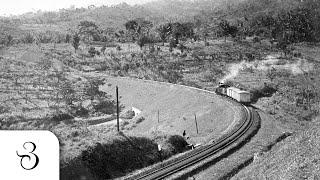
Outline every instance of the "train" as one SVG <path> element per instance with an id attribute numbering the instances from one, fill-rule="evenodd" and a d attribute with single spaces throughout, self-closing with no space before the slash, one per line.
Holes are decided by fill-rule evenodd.
<path id="1" fill-rule="evenodd" d="M 242 90 L 238 88 L 230 86 L 221 82 L 219 82 L 219 86 L 216 88 L 215 92 L 220 95 L 223 95 L 231 98 L 241 103 L 245 104 L 249 104 L 251 101 L 251 93 L 247 91 Z"/>

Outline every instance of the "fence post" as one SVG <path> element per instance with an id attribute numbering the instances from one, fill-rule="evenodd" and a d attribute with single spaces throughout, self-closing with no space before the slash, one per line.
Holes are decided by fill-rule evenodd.
<path id="1" fill-rule="evenodd" d="M 158 123 L 160 123 L 159 116 L 159 109 L 157 115 L 158 119 Z"/>

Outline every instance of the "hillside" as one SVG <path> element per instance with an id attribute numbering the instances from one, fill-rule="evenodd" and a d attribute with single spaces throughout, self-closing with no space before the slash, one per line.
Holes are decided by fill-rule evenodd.
<path id="1" fill-rule="evenodd" d="M 123 24 L 129 20 L 137 18 L 144 18 L 157 24 L 169 21 L 192 20 L 194 16 L 205 14 L 212 14 L 216 17 L 228 16 L 234 18 L 242 17 L 254 13 L 276 11 L 283 9 L 287 10 L 299 6 L 301 2 L 300 0 L 270 0 L 266 1 L 262 0 L 257 1 L 249 0 L 212 0 L 198 0 L 194 1 L 190 0 L 157 0 L 140 5 L 136 5 L 132 6 L 125 3 L 111 6 L 99 6 L 97 7 L 93 6 L 86 8 L 75 8 L 61 9 L 56 12 L 39 11 L 35 13 L 30 12 L 19 16 L 14 16 L 10 19 L 14 19 L 23 24 L 54 24 L 67 25 L 71 27 L 78 24 L 80 20 L 87 20 L 94 21 L 103 28 L 123 28 Z"/>
<path id="2" fill-rule="evenodd" d="M 80 22 L 85 20 L 92 21 L 102 29 L 114 32 L 125 29 L 124 23 L 137 18 L 143 18 L 151 22 L 155 27 L 161 24 L 169 22 L 191 22 L 196 23 L 199 19 L 204 26 L 208 26 L 215 27 L 213 31 L 216 31 L 217 20 L 226 19 L 234 23 L 240 20 L 248 19 L 253 22 L 256 16 L 260 16 L 269 15 L 273 16 L 283 11 L 288 11 L 297 7 L 310 6 L 316 11 L 320 5 L 314 2 L 309 4 L 308 1 L 301 2 L 300 0 L 260 0 L 256 1 L 252 0 L 216 0 L 212 1 L 208 0 L 198 0 L 194 1 L 188 0 L 181 0 L 177 1 L 171 0 L 156 0 L 151 2 L 140 5 L 136 5 L 132 6 L 125 3 L 111 6 L 98 6 L 100 7 L 91 6 L 87 8 L 70 8 L 52 12 L 42 11 L 26 13 L 22 15 L 14 16 L 8 18 L 0 17 L 0 22 L 1 34 L 10 34 L 15 37 L 26 32 L 31 32 L 40 30 L 44 31 L 71 32 L 75 31 Z"/>
<path id="3" fill-rule="evenodd" d="M 319 164 L 320 154 L 320 124 L 318 120 L 313 126 L 309 127 L 306 131 L 300 132 L 291 137 L 288 138 L 274 147 L 271 151 L 259 155 L 250 166 L 247 167 L 234 177 L 232 179 L 320 179 L 320 168 Z"/>
<path id="4" fill-rule="evenodd" d="M 118 28 L 123 28 L 124 23 L 131 19 L 144 17 L 144 18 L 152 20 L 156 20 L 157 15 L 152 13 L 153 12 L 140 6 L 131 6 L 125 3 L 114 6 L 105 6 L 88 8 L 66 9 L 59 10 L 58 12 L 46 12 L 30 13 L 16 17 L 24 24 L 57 24 L 61 26 L 67 25 L 70 29 L 78 25 L 80 21 L 84 20 L 88 20 L 93 21 L 103 28 L 109 28 L 107 27 Z"/>
<path id="5" fill-rule="evenodd" d="M 245 179 L 249 176 L 253 179 L 270 178 L 277 179 L 295 177 L 317 177 L 309 172 L 318 171 L 318 120 L 314 120 L 320 113 L 320 60 L 320 2 L 311 0 L 157 0 L 146 4 L 132 6 L 125 3 L 112 6 L 61 9 L 57 12 L 46 12 L 40 11 L 7 18 L 0 18 L 0 61 L 2 72 L 0 79 L 0 129 L 13 130 L 34 129 L 47 129 L 55 133 L 60 140 L 62 179 L 80 179 L 82 174 L 89 179 L 103 179 L 119 177 L 134 171 L 159 162 L 163 159 L 157 155 L 158 144 L 163 145 L 165 159 L 187 150 L 186 144 L 209 142 L 229 130 L 241 116 L 239 109 L 217 95 L 179 86 L 184 85 L 213 91 L 221 81 L 252 93 L 251 106 L 256 109 L 261 117 L 259 130 L 226 157 L 222 156 L 219 162 L 209 163 L 187 175 L 194 179 L 229 179 L 233 178 Z M 117 104 L 114 97 L 116 85 L 120 89 L 120 125 L 116 125 Z M 189 138 L 180 136 L 185 129 Z M 195 120 L 199 130 L 197 134 Z M 169 85 L 164 83 L 173 83 L 177 85 Z"/>

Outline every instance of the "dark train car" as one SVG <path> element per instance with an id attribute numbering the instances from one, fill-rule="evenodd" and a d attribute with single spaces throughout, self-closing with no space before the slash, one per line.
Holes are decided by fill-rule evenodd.
<path id="1" fill-rule="evenodd" d="M 223 95 L 227 95 L 227 88 L 231 87 L 225 84 L 219 83 L 219 85 L 216 89 L 215 92 L 218 94 Z"/>

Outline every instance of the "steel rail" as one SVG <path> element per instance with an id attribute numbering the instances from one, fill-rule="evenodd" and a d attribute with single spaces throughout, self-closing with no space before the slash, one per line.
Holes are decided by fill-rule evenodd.
<path id="1" fill-rule="evenodd" d="M 246 106 L 242 105 L 242 106 L 246 111 L 245 120 L 241 124 L 239 128 L 233 130 L 231 134 L 220 139 L 214 143 L 195 150 L 184 156 L 160 168 L 152 170 L 146 173 L 134 178 L 135 179 L 162 179 L 193 165 L 211 156 L 228 147 L 243 136 L 250 128 L 253 124 L 252 113 Z M 127 178 L 132 179 L 133 178 Z"/>

